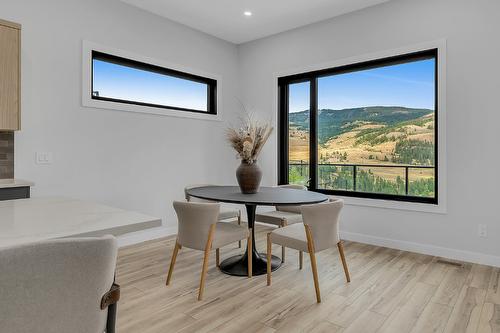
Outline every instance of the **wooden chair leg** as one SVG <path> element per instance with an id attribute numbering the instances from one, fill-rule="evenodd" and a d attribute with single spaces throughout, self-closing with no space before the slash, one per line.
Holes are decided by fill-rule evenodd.
<path id="1" fill-rule="evenodd" d="M 285 254 L 286 250 L 285 252 L 286 247 L 284 246 L 282 246 L 282 263 L 285 263 L 285 259 L 286 253 Z M 281 228 L 282 227 L 283 227 L 287 226 L 287 222 L 285 221 L 283 221 L 282 224 Z"/>
<path id="2" fill-rule="evenodd" d="M 238 215 L 238 219 L 237 221 L 238 225 L 241 225 L 241 210 Z M 241 240 L 237 243 L 239 244 L 239 248 L 243 247 L 242 246 L 242 244 Z"/>
<path id="3" fill-rule="evenodd" d="M 337 244 L 337 245 L 342 263 L 346 278 L 347 282 L 350 282 L 350 276 L 346 261 L 344 252 L 343 243 L 344 242 L 340 241 Z"/>
<path id="4" fill-rule="evenodd" d="M 299 269 L 302 270 L 303 266 L 303 251 L 299 251 Z"/>
<path id="5" fill-rule="evenodd" d="M 272 248 L 271 237 L 271 233 L 268 233 L 267 236 L 267 285 L 270 286 L 271 284 L 271 271 L 272 253 Z"/>
<path id="6" fill-rule="evenodd" d="M 203 262 L 201 275 L 200 280 L 199 292 L 198 296 L 198 300 L 202 300 L 203 296 L 205 281 L 206 276 L 208 267 L 209 256 L 211 248 L 216 225 L 212 224 L 210 227 L 208 238 L 205 249 L 204 254 L 204 258 Z"/>
<path id="7" fill-rule="evenodd" d="M 247 240 L 247 260 L 248 264 L 247 268 L 248 272 L 248 277 L 251 278 L 253 273 L 252 262 L 253 257 L 252 254 L 252 229 L 249 229 L 249 236 Z"/>
<path id="8" fill-rule="evenodd" d="M 166 285 L 169 285 L 171 280 L 172 275 L 174 268 L 178 252 L 181 247 L 177 240 L 176 239 L 176 243 L 174 246 L 174 250 L 172 256 L 170 265 L 166 282 Z"/>
<path id="9" fill-rule="evenodd" d="M 216 250 L 216 267 L 219 268 L 220 266 L 220 250 L 218 247 Z"/>
<path id="10" fill-rule="evenodd" d="M 319 304 L 321 301 L 319 282 L 317 268 L 315 253 L 314 243 L 311 230 L 309 226 L 305 224 L 306 235 L 307 239 L 308 251 L 310 255 L 311 266 L 313 274 L 314 283 L 317 301 Z"/>
<path id="11" fill-rule="evenodd" d="M 319 285 L 319 281 L 318 277 L 316 261 L 315 254 L 314 252 L 310 252 L 310 256 L 311 264 L 313 275 L 314 282 L 316 295 L 317 301 L 319 304 L 321 301 L 320 290 Z"/>

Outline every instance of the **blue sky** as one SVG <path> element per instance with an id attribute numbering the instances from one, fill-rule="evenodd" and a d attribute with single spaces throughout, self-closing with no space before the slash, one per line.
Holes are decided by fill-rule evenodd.
<path id="1" fill-rule="evenodd" d="M 100 96 L 112 98 L 129 100 L 154 104 L 165 105 L 207 111 L 207 85 L 182 79 L 114 64 L 98 60 L 94 60 L 93 89 L 99 91 Z"/>
<path id="2" fill-rule="evenodd" d="M 340 109 L 371 106 L 402 106 L 406 107 L 434 109 L 434 69 L 435 61 L 431 59 L 402 64 L 389 66 L 356 72 L 318 78 L 318 109 Z M 289 108 L 290 112 L 309 110 L 309 82 L 290 85 L 289 93 Z"/>

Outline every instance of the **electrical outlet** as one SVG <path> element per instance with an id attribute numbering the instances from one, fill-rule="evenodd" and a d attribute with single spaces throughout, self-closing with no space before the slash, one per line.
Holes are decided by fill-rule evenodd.
<path id="1" fill-rule="evenodd" d="M 478 227 L 478 236 L 484 238 L 488 237 L 487 236 L 487 225 L 485 224 L 479 224 Z"/>
<path id="2" fill-rule="evenodd" d="M 52 164 L 52 153 L 50 152 L 36 152 L 35 156 L 35 160 L 36 164 Z"/>

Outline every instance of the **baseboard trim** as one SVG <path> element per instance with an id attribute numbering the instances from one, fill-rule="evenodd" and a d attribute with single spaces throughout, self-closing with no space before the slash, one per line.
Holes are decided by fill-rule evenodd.
<path id="1" fill-rule="evenodd" d="M 130 233 L 123 235 L 117 237 L 118 245 L 120 248 L 126 246 L 132 245 L 140 243 L 147 241 L 165 237 L 176 234 L 177 232 L 177 227 L 167 227 L 163 226 L 160 227 L 143 230 L 136 232 Z"/>
<path id="2" fill-rule="evenodd" d="M 404 241 L 373 236 L 364 234 L 349 232 L 341 232 L 341 238 L 345 240 L 385 247 L 401 250 L 446 258 L 456 260 L 492 266 L 496 267 L 500 267 L 500 257 L 486 254 L 455 249 L 442 247 L 426 244 Z"/>
<path id="3" fill-rule="evenodd" d="M 500 267 L 500 256 L 495 256 L 481 253 L 448 248 L 425 244 L 398 240 L 368 235 L 359 233 L 345 232 L 340 232 L 342 239 L 362 243 L 391 248 L 401 250 L 451 259 L 497 267 Z M 123 235 L 118 237 L 118 246 L 123 247 L 173 235 L 177 233 L 177 227 L 165 227 L 161 227 L 149 229 Z"/>

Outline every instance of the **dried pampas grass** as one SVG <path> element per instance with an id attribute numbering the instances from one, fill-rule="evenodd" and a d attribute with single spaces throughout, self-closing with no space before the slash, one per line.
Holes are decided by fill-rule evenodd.
<path id="1" fill-rule="evenodd" d="M 251 164 L 255 163 L 263 147 L 267 141 L 273 130 L 273 127 L 268 123 L 262 123 L 253 119 L 253 117 L 247 114 L 246 118 L 243 118 L 241 127 L 237 128 L 228 128 L 226 133 L 227 139 L 232 147 L 237 152 L 237 156 L 245 163 Z"/>

